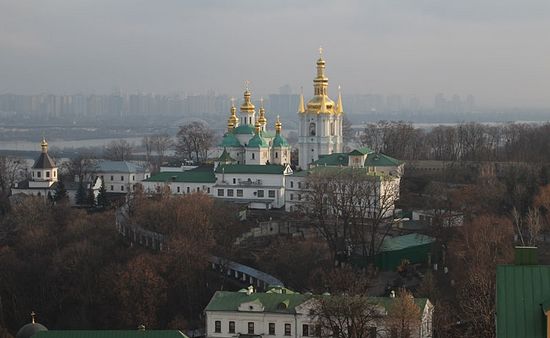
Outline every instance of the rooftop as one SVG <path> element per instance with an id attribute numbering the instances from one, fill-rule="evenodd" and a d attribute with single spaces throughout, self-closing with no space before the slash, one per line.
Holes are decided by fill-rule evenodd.
<path id="1" fill-rule="evenodd" d="M 56 167 L 55 161 L 51 158 L 47 152 L 42 152 L 39 157 L 35 162 L 32 168 L 35 169 L 51 169 Z"/>
<path id="2" fill-rule="evenodd" d="M 389 251 L 393 251 L 400 250 L 411 247 L 429 244 L 435 242 L 435 238 L 428 236 L 414 233 L 406 235 L 394 237 L 386 237 L 381 247 L 381 252 Z"/>
<path id="3" fill-rule="evenodd" d="M 287 167 L 283 165 L 277 165 L 273 164 L 265 165 L 255 165 L 233 164 L 221 164 L 216 168 L 215 173 L 223 173 L 227 174 L 231 173 L 254 174 L 284 174 Z"/>
<path id="4" fill-rule="evenodd" d="M 110 172 L 129 173 L 140 173 L 145 172 L 145 168 L 132 162 L 124 161 L 120 161 L 102 160 L 98 161 L 95 168 L 97 172 L 110 173 Z"/>
<path id="5" fill-rule="evenodd" d="M 146 179 L 145 182 L 177 182 L 200 183 L 216 183 L 216 178 L 212 169 L 212 166 L 205 166 L 203 167 L 197 167 L 197 168 L 185 171 L 169 172 L 161 172 Z"/>
<path id="6" fill-rule="evenodd" d="M 183 337 L 187 338 L 188 337 L 178 330 L 104 330 L 51 330 L 49 331 L 42 331 L 35 334 L 32 338 L 138 338 L 179 338 Z"/>

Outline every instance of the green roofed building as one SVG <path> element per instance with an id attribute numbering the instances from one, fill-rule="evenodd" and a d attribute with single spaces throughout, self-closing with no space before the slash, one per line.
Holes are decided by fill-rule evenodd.
<path id="1" fill-rule="evenodd" d="M 32 336 L 34 338 L 180 338 L 184 337 L 187 338 L 187 336 L 178 330 L 141 330 L 136 330 L 59 330 L 41 331 Z"/>
<path id="2" fill-rule="evenodd" d="M 536 265 L 536 248 L 516 247 L 516 265 L 502 265 L 497 267 L 496 284 L 496 334 L 497 338 L 527 337 L 534 338 L 550 337 L 550 265 Z"/>
<path id="3" fill-rule="evenodd" d="M 318 299 L 325 297 L 334 297 L 328 294 L 321 295 L 301 294 L 285 288 L 273 288 L 264 293 L 254 292 L 254 288 L 250 287 L 237 292 L 221 291 L 216 292 L 205 309 L 206 317 L 206 338 L 257 337 L 267 336 L 275 338 L 288 338 L 319 337 L 319 333 L 316 327 L 316 320 L 311 315 L 311 310 L 317 305 Z M 419 308 L 420 315 L 417 326 L 412 329 L 410 337 L 427 338 L 432 336 L 432 326 L 433 306 L 427 298 L 416 298 L 415 303 Z M 376 337 L 389 337 L 389 333 L 384 327 L 384 317 L 395 300 L 390 297 L 372 297 L 367 300 L 382 317 L 378 320 L 374 320 L 369 324 L 372 332 L 376 332 Z"/>
<path id="4" fill-rule="evenodd" d="M 380 251 L 375 258 L 375 262 L 376 266 L 383 270 L 394 270 L 400 265 L 403 260 L 407 260 L 411 263 L 427 263 L 430 255 L 435 238 L 420 234 L 413 233 L 407 235 L 392 237 L 387 237 L 383 242 Z"/>

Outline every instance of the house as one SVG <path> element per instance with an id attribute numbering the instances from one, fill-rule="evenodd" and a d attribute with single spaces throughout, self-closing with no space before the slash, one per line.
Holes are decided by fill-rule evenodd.
<path id="1" fill-rule="evenodd" d="M 496 338 L 524 337 L 537 338 L 550 337 L 550 265 L 538 265 L 536 259 L 536 247 L 516 247 L 515 265 L 497 265 L 496 288 Z"/>
<path id="2" fill-rule="evenodd" d="M 238 292 L 222 291 L 217 291 L 212 298 L 205 309 L 206 317 L 206 338 L 254 337 L 293 338 L 320 337 L 320 328 L 311 311 L 319 297 L 330 297 L 330 295 L 315 296 L 311 294 L 301 294 L 282 287 L 275 287 L 263 293 L 256 292 L 251 286 Z M 420 325 L 413 330 L 411 337 L 426 338 L 432 336 L 432 327 L 433 305 L 425 298 L 418 298 L 414 300 L 421 310 Z M 394 300 L 390 297 L 371 297 L 372 305 L 379 310 L 382 318 L 387 314 L 387 310 Z M 383 320 L 372 323 L 372 329 L 377 332 L 376 337 L 390 337 L 389 333 L 384 328 Z"/>
<path id="3" fill-rule="evenodd" d="M 441 226 L 448 227 L 463 226 L 463 213 L 455 211 L 439 209 L 430 209 L 428 210 L 412 210 L 412 220 L 421 222 L 427 225 L 432 226 L 435 219 L 441 222 Z"/>
<path id="4" fill-rule="evenodd" d="M 115 194 L 119 194 L 121 195 L 133 191 L 135 184 L 147 179 L 150 177 L 150 173 L 148 169 L 144 167 L 128 161 L 122 161 L 100 160 L 95 164 L 94 173 L 91 178 L 100 177 L 104 184 L 107 193 Z"/>

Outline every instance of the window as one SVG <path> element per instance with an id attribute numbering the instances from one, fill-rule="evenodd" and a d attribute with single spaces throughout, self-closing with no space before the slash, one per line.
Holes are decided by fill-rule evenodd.
<path id="1" fill-rule="evenodd" d="M 124 176 L 121 175 L 121 181 L 124 181 Z"/>
<path id="2" fill-rule="evenodd" d="M 121 185 L 121 191 L 124 191 L 124 187 L 125 186 Z"/>
<path id="3" fill-rule="evenodd" d="M 180 188 L 178 185 L 177 189 L 177 193 L 180 193 Z"/>
<path id="4" fill-rule="evenodd" d="M 309 326 L 307 324 L 303 324 L 302 331 L 302 336 L 309 336 Z"/>
<path id="5" fill-rule="evenodd" d="M 37 177 L 40 178 L 41 177 L 41 173 L 39 170 L 37 173 Z"/>
<path id="6" fill-rule="evenodd" d="M 217 196 L 222 197 L 224 196 L 224 189 L 218 189 L 217 194 Z"/>
<path id="7" fill-rule="evenodd" d="M 243 190 L 241 189 L 237 189 L 236 194 L 237 192 L 237 197 L 243 197 Z"/>
<path id="8" fill-rule="evenodd" d="M 316 127 L 315 123 L 311 122 L 309 126 L 309 130 L 310 136 L 315 136 L 316 134 Z"/>
<path id="9" fill-rule="evenodd" d="M 298 194 L 298 199 L 300 202 L 301 198 L 301 194 Z"/>
<path id="10" fill-rule="evenodd" d="M 275 190 L 269 190 L 268 193 L 268 197 L 273 198 L 275 197 Z"/>
<path id="11" fill-rule="evenodd" d="M 278 158 L 278 152 L 275 152 L 275 158 Z"/>
<path id="12" fill-rule="evenodd" d="M 294 198 L 293 194 L 290 194 L 290 200 L 293 200 L 293 196 Z"/>
<path id="13" fill-rule="evenodd" d="M 236 184 L 236 178 L 233 178 L 233 184 Z"/>
<path id="14" fill-rule="evenodd" d="M 207 191 L 208 195 L 210 192 L 210 188 L 208 186 Z"/>
<path id="15" fill-rule="evenodd" d="M 221 321 L 215 321 L 215 325 L 214 332 L 219 333 L 221 333 Z"/>
<path id="16" fill-rule="evenodd" d="M 303 182 L 298 182 L 298 188 L 301 189 L 301 183 Z"/>
<path id="17" fill-rule="evenodd" d="M 253 153 L 251 153 L 251 159 L 255 160 L 253 159 L 255 159 L 255 154 Z"/>
<path id="18" fill-rule="evenodd" d="M 275 323 L 269 323 L 268 328 L 268 334 L 271 335 L 275 335 Z"/>
<path id="19" fill-rule="evenodd" d="M 190 187 L 188 187 L 190 186 L 186 187 L 186 192 L 189 193 L 190 193 Z"/>
<path id="20" fill-rule="evenodd" d="M 254 334 L 254 322 L 248 322 L 248 334 Z"/>
<path id="21" fill-rule="evenodd" d="M 257 193 L 257 197 L 259 197 L 263 198 L 264 196 L 264 190 L 258 190 Z"/>
<path id="22" fill-rule="evenodd" d="M 135 175 L 132 175 L 132 181 L 135 181 Z"/>
<path id="23" fill-rule="evenodd" d="M 232 197 L 234 196 L 233 192 L 234 193 L 233 189 L 228 189 L 227 191 L 227 195 L 228 197 Z"/>
<path id="24" fill-rule="evenodd" d="M 291 334 L 291 324 L 287 324 L 289 323 L 285 324 L 284 329 L 284 335 L 286 336 L 290 336 Z"/>
<path id="25" fill-rule="evenodd" d="M 111 192 L 112 191 L 114 191 L 114 187 L 112 184 L 110 187 Z"/>
<path id="26" fill-rule="evenodd" d="M 114 181 L 114 176 L 111 175 L 110 180 L 113 181 Z"/>
<path id="27" fill-rule="evenodd" d="M 200 187 L 197 187 L 196 191 L 199 192 L 200 192 Z"/>
<path id="28" fill-rule="evenodd" d="M 49 178 L 50 176 L 50 172 L 48 171 L 46 171 L 46 177 Z"/>
<path id="29" fill-rule="evenodd" d="M 233 321 L 229 321 L 228 330 L 229 333 L 235 333 L 235 322 Z"/>
<path id="30" fill-rule="evenodd" d="M 290 187 L 293 188 L 294 186 L 294 182 L 292 181 L 290 181 Z"/>
<path id="31" fill-rule="evenodd" d="M 53 173 L 53 177 L 56 177 L 56 172 L 54 169 Z"/>

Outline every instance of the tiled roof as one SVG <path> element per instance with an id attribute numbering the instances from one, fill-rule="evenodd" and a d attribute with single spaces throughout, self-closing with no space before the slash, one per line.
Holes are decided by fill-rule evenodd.
<path id="1" fill-rule="evenodd" d="M 42 331 L 33 335 L 33 338 L 179 338 L 183 337 L 187 338 L 188 337 L 178 330 L 147 330 L 143 331 L 139 330 L 52 330 L 48 331 Z"/>
<path id="2" fill-rule="evenodd" d="M 503 265 L 497 267 L 496 286 L 496 316 L 497 338 L 528 337 L 536 338 L 539 337 L 546 337 L 546 319 L 543 309 L 550 299 L 550 266 L 546 265 Z"/>
<path id="3" fill-rule="evenodd" d="M 96 167 L 96 171 L 102 173 L 100 172 L 107 173 L 113 172 L 128 173 L 132 173 L 145 172 L 145 170 L 142 166 L 126 161 L 120 161 L 102 160 L 97 162 Z"/>
<path id="4" fill-rule="evenodd" d="M 211 166 L 209 166 L 209 170 L 204 169 L 200 167 L 191 170 L 180 172 L 182 171 L 174 172 L 161 172 L 153 176 L 143 181 L 148 182 L 177 182 L 200 183 L 212 183 L 216 182 L 216 178 L 213 171 Z"/>
<path id="5" fill-rule="evenodd" d="M 32 168 L 35 169 L 51 169 L 56 167 L 55 162 L 47 153 L 42 152 L 39 157 L 35 162 Z"/>
<path id="6" fill-rule="evenodd" d="M 287 166 L 273 164 L 269 165 L 255 165 L 233 164 L 222 165 L 217 166 L 215 173 L 232 173 L 255 174 L 283 174 Z"/>

